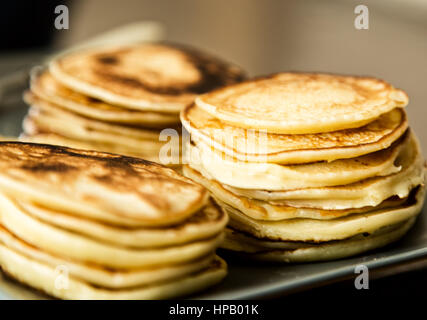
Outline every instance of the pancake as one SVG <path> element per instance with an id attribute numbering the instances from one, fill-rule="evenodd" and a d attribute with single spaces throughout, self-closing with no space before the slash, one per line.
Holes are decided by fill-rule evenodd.
<path id="1" fill-rule="evenodd" d="M 34 202 L 45 207 L 122 226 L 149 226 L 170 225 L 186 219 L 205 205 L 208 197 L 207 190 L 167 168 L 145 160 L 100 152 L 79 150 L 56 146 L 16 142 L 0 142 L 0 190 L 11 197 L 17 196 L 20 200 Z"/>
<path id="2" fill-rule="evenodd" d="M 139 125 L 116 124 L 97 120 L 91 119 L 63 109 L 56 105 L 41 99 L 29 92 L 27 92 L 24 96 L 25 101 L 32 106 L 30 110 L 34 110 L 33 115 L 39 117 L 48 117 L 55 118 L 56 121 L 61 121 L 65 124 L 66 121 L 70 121 L 76 130 L 81 127 L 87 129 L 87 133 L 89 136 L 90 131 L 101 131 L 113 133 L 117 135 L 126 136 L 132 138 L 137 138 L 149 140 L 157 140 L 161 129 L 149 128 Z"/>
<path id="3" fill-rule="evenodd" d="M 184 107 L 192 103 L 197 95 L 225 85 L 236 83 L 244 79 L 244 74 L 239 68 L 193 49 L 161 44 L 145 44 L 125 47 L 108 48 L 72 53 L 54 60 L 50 64 L 49 69 L 53 77 L 65 86 L 82 94 L 97 98 L 111 104 L 137 110 L 165 112 L 169 113 L 173 112 L 177 113 Z"/>
<path id="4" fill-rule="evenodd" d="M 255 252 L 264 251 L 272 249 L 290 250 L 294 249 L 319 247 L 325 244 L 336 242 L 343 242 L 350 239 L 352 240 L 361 239 L 374 235 L 376 236 L 393 231 L 397 229 L 410 220 L 414 220 L 417 218 L 411 218 L 411 219 L 398 223 L 380 228 L 370 233 L 360 233 L 345 239 L 337 240 L 313 242 L 314 241 L 281 241 L 257 238 L 248 233 L 238 231 L 230 227 L 227 228 L 225 233 L 228 238 L 235 239 L 232 241 L 240 242 L 243 251 L 250 252 Z"/>
<path id="5" fill-rule="evenodd" d="M 358 214 L 354 214 L 339 218 L 326 220 L 306 219 L 290 219 L 278 221 L 264 221 L 252 219 L 240 211 L 223 203 L 220 204 L 226 209 L 230 216 L 229 226 L 234 229 L 239 231 L 248 233 L 258 238 L 263 239 L 286 241 L 305 241 L 319 242 L 345 239 L 360 233 L 371 233 L 380 228 L 402 222 L 418 215 L 423 207 L 425 192 L 424 187 L 419 187 L 414 190 L 414 194 L 408 198 L 406 202 L 397 201 L 398 205 L 392 207 L 380 209 L 374 209 L 370 212 Z"/>
<path id="6" fill-rule="evenodd" d="M 216 180 L 224 184 L 237 188 L 271 190 L 284 190 L 301 188 L 335 186 L 353 183 L 365 179 L 376 176 L 384 176 L 401 171 L 401 167 L 394 165 L 395 161 L 401 151 L 403 145 L 407 143 L 410 136 L 406 135 L 403 139 L 398 141 L 387 149 L 355 158 L 337 160 L 330 162 L 321 162 L 293 165 L 282 165 L 270 163 L 255 163 L 238 161 L 210 149 L 208 145 L 195 141 L 197 146 L 189 146 L 187 152 L 189 152 L 188 160 L 190 166 L 199 171 L 208 178 Z"/>
<path id="7" fill-rule="evenodd" d="M 68 276 L 67 288 L 61 288 L 55 285 L 57 282 L 58 276 L 55 268 L 16 252 L 0 244 L 0 264 L 5 272 L 17 280 L 25 284 L 29 285 L 57 298 L 68 299 L 109 300 L 116 299 L 120 300 L 141 299 L 166 299 L 190 294 L 201 290 L 211 286 L 219 282 L 225 277 L 227 269 L 226 263 L 218 257 L 211 263 L 209 267 L 191 275 L 184 276 L 176 280 L 155 285 L 144 286 L 128 289 L 111 290 L 94 286 L 73 276 Z"/>
<path id="8" fill-rule="evenodd" d="M 61 255 L 66 253 L 67 257 L 74 260 L 93 263 L 114 268 L 135 268 L 161 266 L 167 264 L 181 263 L 195 259 L 213 253 L 223 239 L 221 232 L 209 238 L 169 247 L 136 249 L 103 242 L 90 238 L 86 236 L 62 229 L 41 221 L 32 216 L 12 198 L 9 198 L 0 193 L 0 223 L 12 233 L 24 241 L 50 253 L 57 255 Z"/>
<path id="9" fill-rule="evenodd" d="M 83 119 L 76 119 L 72 117 L 64 116 L 55 112 L 47 112 L 37 108 L 31 107 L 28 114 L 23 123 L 24 132 L 29 135 L 33 135 L 39 133 L 53 133 L 73 139 L 98 143 L 103 144 L 117 145 L 130 150 L 140 151 L 147 154 L 158 154 L 164 142 L 159 141 L 159 137 L 160 131 L 145 132 L 142 129 L 138 138 L 138 129 L 114 127 L 104 123 L 88 123 Z M 135 131 L 134 136 L 125 133 L 127 131 Z M 121 128 L 124 131 L 120 132 Z"/>
<path id="10" fill-rule="evenodd" d="M 228 221 L 228 217 L 218 205 L 211 200 L 210 203 L 192 216 L 179 224 L 167 228 L 163 227 L 159 228 L 139 228 L 119 227 L 110 225 L 92 220 L 74 216 L 65 213 L 54 211 L 32 204 L 18 201 L 18 205 L 29 214 L 43 222 L 72 232 L 86 236 L 92 239 L 101 241 L 108 244 L 125 246 L 131 248 L 148 248 L 172 246 L 209 238 L 221 233 Z"/>
<path id="11" fill-rule="evenodd" d="M 181 115 L 181 121 L 194 139 L 200 140 L 231 157 L 241 161 L 258 162 L 270 162 L 284 164 L 297 164 L 324 160 L 331 161 L 338 159 L 352 158 L 387 148 L 403 134 L 408 126 L 406 115 L 403 109 L 397 108 L 380 116 L 376 119 L 362 127 L 331 132 L 312 134 L 274 134 L 263 131 L 248 130 L 243 128 L 232 126 L 222 122 L 194 104 L 184 109 Z"/>
<path id="12" fill-rule="evenodd" d="M 113 269 L 94 264 L 82 263 L 76 262 L 66 258 L 49 254 L 23 241 L 12 234 L 4 227 L 0 226 L 0 246 L 4 246 L 13 251 L 50 266 L 54 268 L 61 266 L 67 269 L 70 274 L 78 278 L 98 286 L 109 288 L 127 288 L 150 284 L 154 284 L 182 277 L 199 271 L 208 267 L 215 256 L 211 255 L 187 263 L 171 265 L 156 268 L 124 269 Z"/>
<path id="13" fill-rule="evenodd" d="M 275 262 L 298 263 L 323 261 L 340 259 L 356 255 L 385 246 L 400 239 L 411 227 L 415 223 L 415 218 L 411 218 L 397 225 L 392 228 L 386 227 L 387 232 L 380 230 L 368 235 L 359 235 L 343 240 L 326 242 L 313 245 L 300 244 L 300 246 L 288 248 L 274 248 L 275 245 L 280 246 L 284 243 L 275 242 L 261 241 L 252 237 L 234 230 L 227 230 L 227 234 L 226 239 L 222 245 L 223 248 L 234 251 L 247 258 L 265 261 Z M 250 243 L 255 241 L 255 245 Z"/>
<path id="14" fill-rule="evenodd" d="M 204 178 L 201 174 L 187 166 L 184 166 L 184 174 L 195 181 L 208 189 L 219 203 L 224 207 L 233 207 L 249 217 L 256 220 L 262 220 L 273 221 L 300 218 L 306 218 L 323 220 L 334 219 L 341 217 L 347 216 L 354 213 L 363 213 L 373 210 L 374 206 L 367 206 L 359 208 L 337 209 L 326 209 L 307 207 L 299 207 L 278 203 L 269 202 L 261 200 L 252 199 L 234 194 L 215 181 Z M 390 206 L 389 201 L 384 201 L 379 205 L 386 207 Z"/>
<path id="15" fill-rule="evenodd" d="M 48 70 L 42 72 L 34 72 L 32 75 L 30 85 L 32 93 L 41 99 L 61 107 L 62 108 L 89 118 L 112 123 L 135 124 L 156 127 L 173 125 L 180 122 L 177 113 L 163 113 L 128 109 L 112 105 L 72 90 L 62 85 L 52 77 Z"/>
<path id="16" fill-rule="evenodd" d="M 91 130 L 90 128 L 74 126 L 74 124 L 52 116 L 44 114 L 40 116 L 35 116 L 34 113 L 41 114 L 38 110 L 31 108 L 30 110 L 30 114 L 26 116 L 23 122 L 24 133 L 30 136 L 40 134 L 55 134 L 70 139 L 102 145 L 118 146 L 116 148 L 132 152 L 135 154 L 157 155 L 162 147 L 163 143 L 155 140 L 133 138 L 127 136 L 123 136 L 105 131 L 99 131 Z M 115 139 L 118 143 L 113 143 Z M 108 148 L 102 151 L 110 150 Z"/>
<path id="17" fill-rule="evenodd" d="M 68 138 L 52 133 L 38 133 L 36 126 L 30 118 L 26 117 L 23 124 L 26 133 L 20 135 L 19 141 L 32 143 L 56 145 L 78 149 L 112 153 L 127 156 L 140 158 L 159 163 L 159 156 L 158 152 L 154 153 L 148 153 L 143 150 L 130 149 L 119 145 L 84 141 Z M 179 160 L 177 159 L 174 163 L 178 164 Z"/>
<path id="18" fill-rule="evenodd" d="M 424 183 L 424 162 L 419 145 L 413 133 L 411 142 L 406 145 L 396 160 L 396 164 L 402 167 L 401 171 L 384 177 L 374 177 L 351 184 L 340 186 L 274 191 L 234 188 L 223 184 L 224 188 L 239 196 L 266 201 L 274 203 L 296 207 L 304 207 L 319 208 L 327 210 L 337 210 L 379 205 L 383 201 L 388 198 L 394 196 L 401 198 L 407 197 L 410 191 L 416 186 Z"/>
<path id="19" fill-rule="evenodd" d="M 205 111 L 224 122 L 238 127 L 256 129 L 264 129 L 271 133 L 300 134 L 327 132 L 360 127 L 397 107 L 405 107 L 408 102 L 408 96 L 404 91 L 396 89 L 386 82 L 375 78 L 344 76 L 328 74 L 304 73 L 280 73 L 266 77 L 263 77 L 215 90 L 200 96 L 196 100 L 196 104 Z"/>

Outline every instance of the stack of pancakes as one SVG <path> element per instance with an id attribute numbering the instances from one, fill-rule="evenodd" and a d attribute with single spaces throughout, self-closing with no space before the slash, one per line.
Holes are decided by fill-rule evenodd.
<path id="1" fill-rule="evenodd" d="M 240 69 L 206 54 L 192 49 L 160 44 L 146 44 L 136 46 L 105 48 L 68 54 L 51 61 L 48 70 L 35 70 L 31 82 L 31 90 L 25 94 L 25 99 L 31 107 L 23 125 L 24 130 L 23 141 L 35 142 L 69 146 L 81 149 L 103 151 L 139 157 L 169 165 L 177 165 L 180 160 L 180 128 L 179 111 L 193 102 L 196 95 L 222 86 L 240 81 L 244 76 Z M 159 135 L 163 128 L 170 128 L 160 139 Z"/>
<path id="2" fill-rule="evenodd" d="M 229 86 L 198 97 L 195 104 L 186 108 L 181 114 L 181 120 L 191 135 L 191 143 L 188 149 L 189 165 L 184 167 L 184 174 L 209 189 L 217 201 L 229 213 L 230 219 L 224 248 L 263 260 L 298 262 L 334 259 L 352 255 L 383 246 L 400 238 L 412 226 L 424 200 L 424 171 L 422 155 L 415 134 L 409 130 L 404 108 L 408 102 L 407 95 L 384 81 L 373 78 L 322 74 L 282 73 Z"/>
<path id="3" fill-rule="evenodd" d="M 154 299 L 174 297 L 189 294 L 215 284 L 226 275 L 226 263 L 214 254 L 223 237 L 223 232 L 228 219 L 223 210 L 210 200 L 205 189 L 170 169 L 145 160 L 93 151 L 85 151 L 56 146 L 15 142 L 0 142 L 0 267 L 15 279 L 56 297 L 70 299 Z"/>

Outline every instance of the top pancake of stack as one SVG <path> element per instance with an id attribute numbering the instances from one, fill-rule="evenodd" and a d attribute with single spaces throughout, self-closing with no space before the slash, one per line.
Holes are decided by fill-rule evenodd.
<path id="1" fill-rule="evenodd" d="M 166 113 L 179 113 L 182 108 L 192 103 L 197 95 L 219 87 L 241 81 L 244 77 L 241 69 L 213 57 L 190 48 L 158 44 L 145 44 L 126 47 L 106 48 L 90 51 L 84 51 L 66 55 L 51 62 L 49 69 L 54 78 L 64 86 L 77 92 L 103 101 L 110 104 L 128 109 Z"/>
<path id="2" fill-rule="evenodd" d="M 162 226 L 171 225 L 184 220 L 202 208 L 207 202 L 208 194 L 201 186 L 165 167 L 145 160 L 100 152 L 79 150 L 47 145 L 12 142 L 0 142 L 0 189 L 8 195 L 43 205 L 43 206 L 83 217 L 90 218 L 116 225 L 135 227 L 140 226 Z"/>
<path id="3" fill-rule="evenodd" d="M 198 97 L 195 104 L 186 108 L 181 114 L 181 120 L 192 135 L 193 140 L 211 145 L 215 150 L 223 152 L 228 156 L 243 161 L 288 164 L 308 163 L 316 161 L 354 158 L 387 148 L 402 136 L 408 126 L 404 108 L 409 101 L 405 92 L 395 88 L 386 82 L 375 78 L 333 75 L 327 74 L 281 73 L 272 76 L 251 80 L 216 90 Z"/>

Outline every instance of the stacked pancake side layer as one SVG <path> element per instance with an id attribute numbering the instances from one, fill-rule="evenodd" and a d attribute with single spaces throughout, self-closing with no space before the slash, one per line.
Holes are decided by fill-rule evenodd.
<path id="1" fill-rule="evenodd" d="M 397 240 L 409 230 L 422 207 L 424 200 L 424 162 L 415 134 L 410 131 L 404 109 L 408 102 L 407 95 L 384 81 L 373 78 L 342 76 L 325 74 L 282 73 L 233 85 L 199 96 L 195 103 L 181 111 L 181 121 L 191 135 L 191 143 L 186 148 L 189 163 L 184 168 L 184 174 L 209 189 L 220 205 L 229 213 L 230 219 L 224 248 L 255 258 L 278 261 L 299 262 L 342 258 L 380 247 Z"/>
<path id="2" fill-rule="evenodd" d="M 36 70 L 31 78 L 30 92 L 26 93 L 25 100 L 32 107 L 23 124 L 24 132 L 22 139 L 26 141 L 62 145 L 89 150 L 103 151 L 139 157 L 170 165 L 177 165 L 180 161 L 180 128 L 179 113 L 181 109 L 193 102 L 196 95 L 229 84 L 240 82 L 245 76 L 239 68 L 193 49 L 159 44 L 146 44 L 134 46 L 105 48 L 68 54 L 51 62 L 48 70 Z M 159 159 L 159 154 L 163 146 L 168 149 L 163 152 L 170 155 Z M 170 129 L 163 138 L 159 138 L 160 131 L 166 128 Z"/>
<path id="3" fill-rule="evenodd" d="M 0 142 L 0 267 L 17 280 L 58 298 L 75 299 L 152 299 L 169 298 L 189 294 L 217 283 L 226 275 L 226 263 L 214 254 L 217 247 L 223 238 L 223 232 L 228 219 L 224 211 L 209 198 L 205 189 L 173 171 L 160 165 L 140 159 L 92 151 L 85 151 L 56 146 L 15 142 Z"/>

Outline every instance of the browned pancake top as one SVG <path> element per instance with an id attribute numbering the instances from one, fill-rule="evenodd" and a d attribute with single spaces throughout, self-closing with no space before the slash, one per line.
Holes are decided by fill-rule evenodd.
<path id="1" fill-rule="evenodd" d="M 106 49 L 88 52 L 74 53 L 56 60 L 53 64 L 64 73 L 83 83 L 98 87 L 114 94 L 128 98 L 139 99 L 155 103 L 170 102 L 187 104 L 191 103 L 196 95 L 207 92 L 216 88 L 241 81 L 244 77 L 243 72 L 238 68 L 206 54 L 193 49 L 161 44 L 147 44 L 137 46 Z"/>
<path id="2" fill-rule="evenodd" d="M 390 137 L 390 144 L 401 136 L 408 126 L 405 112 L 402 108 L 397 108 L 381 116 L 375 120 L 362 127 L 315 134 L 279 134 L 269 133 L 242 128 L 227 124 L 212 116 L 202 109 L 193 104 L 182 111 L 181 117 L 183 124 L 190 133 L 196 138 L 202 138 L 205 142 L 208 139 L 222 146 L 232 156 L 244 155 L 256 152 L 261 155 L 274 155 L 302 151 L 320 151 L 343 148 L 355 148 L 377 143 L 383 139 Z M 378 143 L 378 150 L 383 146 Z M 377 150 L 370 149 L 367 151 L 372 152 Z"/>
<path id="3" fill-rule="evenodd" d="M 216 90 L 200 96 L 196 99 L 196 104 L 213 116 L 227 123 L 246 128 L 263 129 L 276 133 L 297 134 L 326 132 L 358 127 L 397 107 L 405 107 L 408 102 L 408 95 L 403 91 L 382 80 L 370 77 L 346 76 L 330 74 L 310 73 L 280 73 L 273 75 L 255 79 Z"/>
<path id="4" fill-rule="evenodd" d="M 16 142 L 0 142 L 0 186 L 4 192 L 8 193 L 8 182 L 35 189 L 39 192 L 46 192 L 52 199 L 61 198 L 67 198 L 88 206 L 104 210 L 113 214 L 139 220 L 153 221 L 176 220 L 177 216 L 186 217 L 198 210 L 206 201 L 207 193 L 201 186 L 165 167 L 145 160 L 100 152 L 79 150 L 56 146 Z"/>

